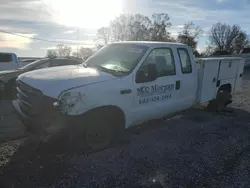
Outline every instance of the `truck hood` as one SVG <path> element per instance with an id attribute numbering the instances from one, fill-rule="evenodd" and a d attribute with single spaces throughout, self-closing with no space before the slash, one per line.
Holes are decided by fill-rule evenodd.
<path id="1" fill-rule="evenodd" d="M 64 66 L 49 68 L 42 69 L 29 72 L 20 75 L 17 79 L 32 87 L 38 89 L 45 95 L 50 97 L 57 98 L 60 94 L 62 92 L 71 88 L 82 86 L 86 85 L 105 81 L 109 80 L 116 79 L 116 77 L 109 73 L 102 72 L 92 68 L 86 68 L 80 65 L 73 65 L 68 66 Z"/>
<path id="2" fill-rule="evenodd" d="M 10 74 L 15 73 L 20 71 L 16 69 L 14 70 L 10 70 L 0 71 L 0 76 L 3 76 L 7 74 Z"/>

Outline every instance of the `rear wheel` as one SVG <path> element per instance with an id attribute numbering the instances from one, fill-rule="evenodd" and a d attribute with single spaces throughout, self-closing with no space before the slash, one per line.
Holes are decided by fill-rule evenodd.
<path id="1" fill-rule="evenodd" d="M 226 106 L 232 102 L 232 96 L 230 92 L 231 91 L 225 90 L 219 90 L 217 94 L 217 95 L 216 99 L 213 100 L 209 102 L 209 103 L 207 107 L 210 111 L 212 111 L 221 112 Z"/>

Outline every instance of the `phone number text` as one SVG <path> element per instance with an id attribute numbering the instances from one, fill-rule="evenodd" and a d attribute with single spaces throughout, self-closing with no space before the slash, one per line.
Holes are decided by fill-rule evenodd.
<path id="1" fill-rule="evenodd" d="M 166 100 L 171 98 L 171 94 L 164 94 L 166 95 L 157 96 L 153 96 L 145 98 L 139 100 L 139 104 L 145 104 L 159 101 Z"/>

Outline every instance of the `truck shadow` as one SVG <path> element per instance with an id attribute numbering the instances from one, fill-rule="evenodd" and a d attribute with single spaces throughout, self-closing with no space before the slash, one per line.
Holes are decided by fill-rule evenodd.
<path id="1" fill-rule="evenodd" d="M 28 139 L 11 157 L 8 163 L 0 168 L 0 187 L 4 188 L 11 187 L 27 187 L 47 186 L 53 184 L 53 182 L 60 179 L 64 173 L 68 172 L 72 167 L 71 158 L 77 155 L 81 155 L 85 157 L 84 155 L 89 155 L 93 152 L 84 152 L 74 151 L 74 146 L 73 146 L 66 142 L 56 143 L 44 143 L 34 147 L 34 145 Z M 140 141 L 140 136 L 146 135 L 152 132 L 156 132 L 160 137 L 166 135 L 160 135 L 169 128 L 172 132 L 172 134 L 177 134 L 182 128 L 181 132 L 190 136 L 183 136 L 184 141 L 186 141 L 190 138 L 191 134 L 197 136 L 196 140 L 198 140 L 206 135 L 214 135 L 218 136 L 218 141 L 223 137 L 227 136 L 230 137 L 230 132 L 236 130 L 249 135 L 250 137 L 250 129 L 248 125 L 250 114 L 244 110 L 232 108 L 228 108 L 231 112 L 219 113 L 221 114 L 207 112 L 204 108 L 193 108 L 169 118 L 165 118 L 151 121 L 127 130 L 122 138 L 111 146 L 112 149 L 120 148 L 118 150 L 123 150 L 127 149 L 129 145 L 133 145 L 137 137 Z M 233 170 L 240 157 L 249 153 L 249 145 L 235 149 L 235 153 L 228 153 L 229 158 L 221 156 L 224 160 L 221 171 L 221 174 L 228 173 Z M 197 183 L 189 182 L 185 182 L 190 187 L 200 187 L 208 185 L 210 180 L 216 177 L 217 173 L 211 169 L 211 173 L 202 175 Z M 225 122 L 218 127 L 213 126 L 211 119 Z M 249 143 L 249 140 L 242 141 Z M 175 138 L 170 138 L 174 141 Z"/>

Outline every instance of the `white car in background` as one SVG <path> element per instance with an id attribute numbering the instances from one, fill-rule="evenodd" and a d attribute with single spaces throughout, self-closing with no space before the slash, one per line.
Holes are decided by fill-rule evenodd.
<path id="1" fill-rule="evenodd" d="M 60 57 L 55 57 L 53 58 L 46 58 L 35 61 L 34 61 L 31 63 L 29 63 L 22 67 L 11 70 L 0 71 L 0 93 L 4 94 L 5 97 L 3 98 L 8 97 L 6 98 L 12 97 L 13 90 L 15 86 L 16 80 L 17 77 L 22 74 L 28 72 L 40 69 L 44 69 L 44 68 L 60 66 L 71 65 L 78 65 L 82 63 L 84 61 L 80 58 L 70 57 L 64 57 L 66 58 Z"/>

